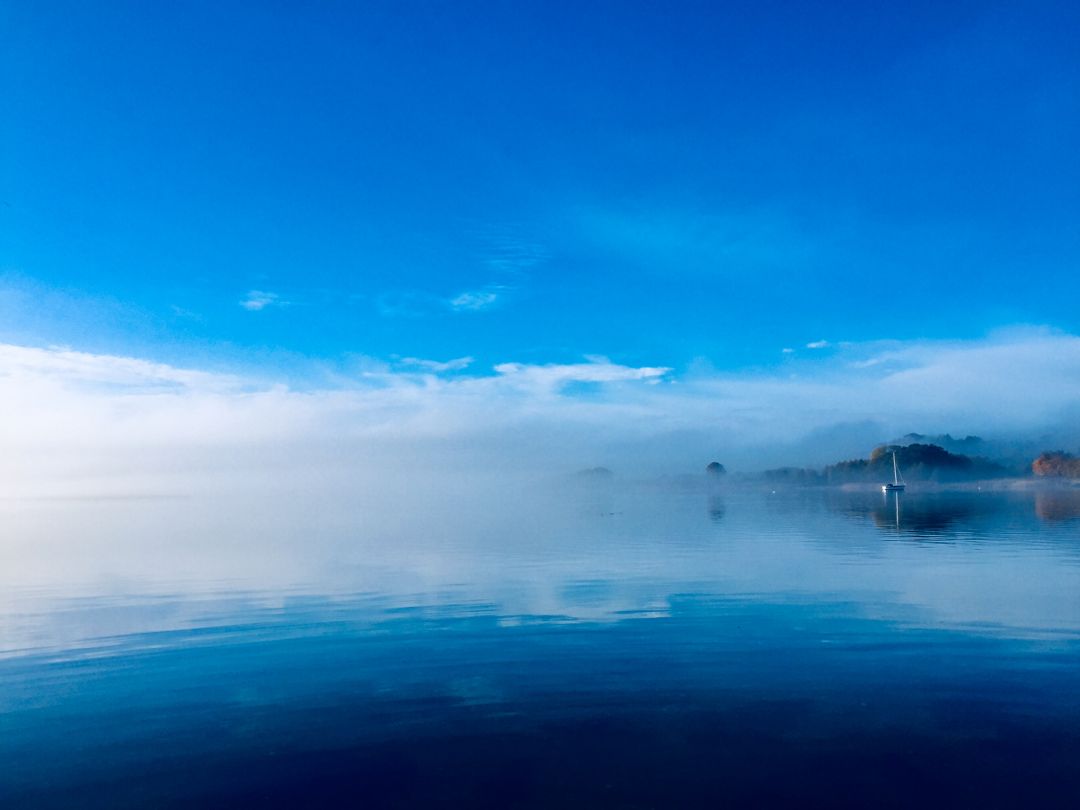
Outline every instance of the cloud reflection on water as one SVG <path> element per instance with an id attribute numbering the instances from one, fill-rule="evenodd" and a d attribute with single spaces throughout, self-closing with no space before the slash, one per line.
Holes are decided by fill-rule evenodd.
<path id="1" fill-rule="evenodd" d="M 871 612 L 928 625 L 982 624 L 1003 633 L 1080 632 L 1080 541 L 1070 523 L 1074 498 L 1023 493 L 1000 497 L 979 493 L 907 494 L 898 518 L 880 494 L 806 489 L 778 493 L 733 487 L 635 485 L 616 481 L 574 482 L 522 488 L 512 483 L 478 492 L 465 485 L 396 490 L 212 498 L 3 502 L 0 532 L 0 614 L 7 650 L 60 645 L 142 629 L 203 623 L 208 606 L 227 616 L 231 599 L 246 599 L 273 609 L 309 596 L 343 601 L 365 594 L 401 607 L 486 605 L 500 617 L 561 617 L 573 621 L 613 621 L 636 612 L 663 616 L 672 599 L 688 593 L 776 602 L 849 600 Z M 935 541 L 928 544 L 882 544 L 900 538 Z"/>

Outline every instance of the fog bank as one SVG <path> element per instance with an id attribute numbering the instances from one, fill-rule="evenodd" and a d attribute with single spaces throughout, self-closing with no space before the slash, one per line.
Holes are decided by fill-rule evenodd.
<path id="1" fill-rule="evenodd" d="M 385 365 L 304 389 L 246 376 L 186 369 L 135 358 L 85 353 L 67 348 L 0 345 L 0 435 L 5 447 L 0 470 L 7 495 L 177 493 L 227 487 L 322 487 L 365 482 L 407 482 L 444 474 L 474 479 L 556 475 L 600 464 L 634 477 L 700 470 L 708 460 L 720 459 L 732 470 L 750 471 L 783 464 L 819 464 L 865 453 L 876 443 L 912 431 L 1027 439 L 1071 448 L 1080 414 L 1080 337 L 1042 329 L 1022 329 L 970 341 L 844 344 L 788 356 L 772 368 L 720 373 L 699 365 L 683 372 L 659 366 L 633 367 L 594 357 L 572 364 L 535 365 L 507 362 L 486 371 L 444 359 Z"/>

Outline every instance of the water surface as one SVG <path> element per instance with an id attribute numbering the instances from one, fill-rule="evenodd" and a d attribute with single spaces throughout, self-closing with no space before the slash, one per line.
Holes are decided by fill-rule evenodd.
<path id="1" fill-rule="evenodd" d="M 1080 497 L 1074 490 L 1016 493 L 911 491 L 900 498 L 828 489 L 774 491 L 692 485 L 587 483 L 474 491 L 465 486 L 381 492 L 4 501 L 0 564 L 0 802 L 9 807 L 269 806 L 698 806 L 774 804 L 1072 806 L 1080 799 Z"/>

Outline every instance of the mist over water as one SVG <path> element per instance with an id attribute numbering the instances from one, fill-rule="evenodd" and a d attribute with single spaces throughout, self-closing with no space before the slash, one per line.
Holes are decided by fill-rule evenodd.
<path id="1" fill-rule="evenodd" d="M 419 476 L 358 483 L 355 491 L 312 487 L 211 495 L 18 499 L 4 501 L 2 586 L 11 599 L 19 594 L 103 597 L 219 592 L 339 594 L 368 593 L 404 600 L 456 591 L 464 599 L 494 603 L 512 599 L 514 612 L 574 614 L 581 607 L 564 596 L 576 581 L 646 586 L 659 597 L 687 591 L 744 595 L 799 594 L 812 598 L 876 591 L 903 605 L 903 591 L 929 587 L 929 576 L 948 584 L 937 605 L 933 588 L 909 597 L 911 606 L 929 611 L 962 611 L 969 605 L 953 597 L 958 586 L 981 588 L 986 599 L 1000 597 L 1001 609 L 976 618 L 1008 627 L 1010 611 L 1032 610 L 1031 601 L 1004 597 L 997 576 L 1038 592 L 1037 603 L 1060 598 L 1058 612 L 1034 617 L 1045 628 L 1075 629 L 1077 601 L 1070 601 L 1080 540 L 1080 506 L 1075 489 L 1041 489 L 1028 492 L 927 491 L 896 495 L 828 488 L 780 489 L 686 481 L 635 482 L 579 478 Z M 1015 583 L 1025 572 L 1040 581 Z M 594 601 L 590 616 L 604 612 Z M 961 575 L 949 583 L 953 565 Z"/>
<path id="2" fill-rule="evenodd" d="M 900 805 L 930 789 L 951 800 L 1044 801 L 1079 795 L 1080 782 L 1067 762 L 1080 745 L 1080 503 L 1072 490 L 1027 492 L 913 491 L 899 497 L 831 489 L 763 489 L 702 482 L 419 476 L 357 482 L 355 489 L 310 485 L 172 497 L 11 499 L 2 502 L 0 634 L 1 797 L 35 806 L 129 806 L 198 803 L 219 807 L 252 795 L 275 807 L 309 803 L 521 805 L 607 801 L 630 806 L 807 797 L 853 806 L 877 796 Z M 988 766 L 997 770 L 976 788 L 960 772 Z"/>
<path id="3" fill-rule="evenodd" d="M 166 495 L 272 490 L 341 492 L 347 498 L 371 488 L 444 487 L 450 481 L 476 480 L 482 493 L 501 478 L 553 477 L 601 463 L 632 478 L 684 473 L 718 457 L 735 472 L 755 472 L 774 467 L 826 464 L 867 455 L 871 448 L 914 430 L 927 434 L 981 435 L 982 451 L 1023 467 L 1042 450 L 1076 448 L 1080 385 L 1080 337 L 1051 330 L 1026 328 L 966 341 L 875 341 L 837 346 L 826 355 L 785 360 L 783 367 L 726 371 L 624 365 L 596 355 L 565 364 L 500 363 L 489 369 L 456 368 L 438 372 L 383 363 L 366 370 L 322 369 L 323 376 L 292 386 L 256 375 L 183 368 L 133 357 L 0 344 L 0 437 L 6 447 L 0 465 L 4 493 L 12 497 Z"/>

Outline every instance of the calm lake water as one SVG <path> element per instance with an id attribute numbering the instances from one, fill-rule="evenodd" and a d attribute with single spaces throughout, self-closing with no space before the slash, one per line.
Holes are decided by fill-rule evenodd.
<path id="1" fill-rule="evenodd" d="M 553 488 L 510 485 L 473 490 L 460 483 L 363 495 L 344 493 L 0 501 L 0 805 L 7 807 L 396 807 L 949 806 L 1080 806 L 1080 491 L 1017 493 L 909 491 L 897 501 L 875 493 L 593 482 Z"/>

